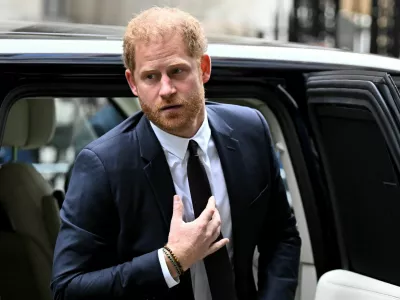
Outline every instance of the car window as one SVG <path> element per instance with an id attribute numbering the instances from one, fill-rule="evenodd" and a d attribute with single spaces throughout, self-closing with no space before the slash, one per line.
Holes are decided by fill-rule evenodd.
<path id="1" fill-rule="evenodd" d="M 126 118 L 122 112 L 113 104 L 113 99 L 103 98 L 53 98 L 55 105 L 55 126 L 53 138 L 47 144 L 35 149 L 14 149 L 5 146 L 0 148 L 0 164 L 6 163 L 12 160 L 13 156 L 13 151 L 16 151 L 16 161 L 31 164 L 49 181 L 54 189 L 64 190 L 66 177 L 77 155 L 82 149 L 86 145 L 102 135 L 120 123 Z M 35 99 L 29 99 L 29 101 L 35 101 Z"/>

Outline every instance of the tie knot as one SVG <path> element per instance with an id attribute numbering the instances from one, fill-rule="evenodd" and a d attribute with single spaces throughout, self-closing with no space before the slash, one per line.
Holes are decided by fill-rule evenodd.
<path id="1" fill-rule="evenodd" d="M 194 156 L 193 155 L 197 156 L 198 155 L 197 151 L 198 149 L 198 145 L 196 141 L 192 140 L 190 140 L 188 146 L 188 148 L 190 155 Z"/>

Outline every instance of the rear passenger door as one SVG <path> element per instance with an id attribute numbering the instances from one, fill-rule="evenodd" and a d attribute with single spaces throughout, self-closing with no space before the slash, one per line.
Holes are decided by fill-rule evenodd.
<path id="1" fill-rule="evenodd" d="M 317 149 L 319 153 L 329 192 L 329 202 L 334 217 L 340 251 L 341 265 L 343 269 L 400 287 L 400 242 L 398 231 L 400 227 L 400 189 L 399 182 L 400 160 L 400 100 L 399 93 L 390 75 L 386 73 L 359 71 L 336 71 L 311 74 L 307 79 L 308 113 Z"/>

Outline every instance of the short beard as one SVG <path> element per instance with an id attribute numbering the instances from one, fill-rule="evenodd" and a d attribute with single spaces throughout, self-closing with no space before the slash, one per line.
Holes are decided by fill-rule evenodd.
<path id="1" fill-rule="evenodd" d="M 143 112 L 151 122 L 161 129 L 169 133 L 180 136 L 184 132 L 192 127 L 193 122 L 197 120 L 199 114 L 203 112 L 205 103 L 205 94 L 204 87 L 202 84 L 200 88 L 190 94 L 186 99 L 175 95 L 167 99 L 163 99 L 164 103 L 160 106 L 153 105 L 151 106 L 143 102 L 139 96 L 139 101 Z M 167 118 L 161 113 L 160 108 L 166 104 L 183 105 L 183 109 L 181 113 Z"/>

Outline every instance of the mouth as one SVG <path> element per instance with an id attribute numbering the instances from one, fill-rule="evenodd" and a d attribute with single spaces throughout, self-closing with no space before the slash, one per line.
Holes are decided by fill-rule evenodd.
<path id="1" fill-rule="evenodd" d="M 182 105 L 167 105 L 169 106 L 165 106 L 160 109 L 162 111 L 170 111 L 178 109 L 182 107 Z"/>

